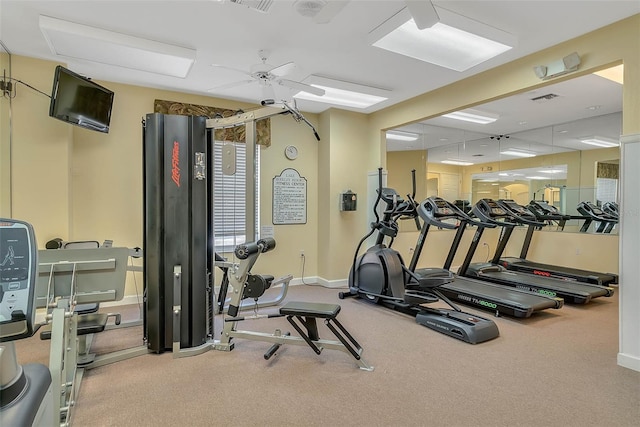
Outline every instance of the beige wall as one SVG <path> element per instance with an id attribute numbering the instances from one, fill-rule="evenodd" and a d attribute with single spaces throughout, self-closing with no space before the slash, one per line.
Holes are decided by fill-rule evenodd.
<path id="1" fill-rule="evenodd" d="M 69 238 L 71 231 L 71 156 L 73 131 L 70 126 L 48 116 L 49 97 L 18 84 L 16 97 L 11 101 L 11 117 L 12 139 L 11 146 L 12 198 L 11 211 L 14 218 L 25 220 L 33 224 L 39 246 L 43 247 L 45 242 L 55 237 Z M 58 64 L 12 55 L 12 77 L 21 80 L 46 93 L 51 91 L 54 68 Z"/>
<path id="2" fill-rule="evenodd" d="M 142 119 L 153 110 L 153 99 L 165 99 L 228 108 L 252 108 L 247 104 L 207 97 L 106 82 L 100 82 L 116 93 L 109 135 L 79 128 L 48 117 L 49 98 L 22 87 L 13 103 L 12 119 L 13 131 L 13 217 L 31 222 L 34 226 L 40 248 L 54 236 L 67 240 L 113 240 L 116 246 L 141 247 L 143 235 L 142 144 Z M 307 180 L 307 225 L 281 225 L 273 227 L 279 249 L 264 256 L 255 268 L 258 273 L 262 265 L 267 265 L 262 272 L 278 276 L 291 273 L 299 277 L 301 270 L 299 250 L 304 248 L 307 258 L 306 275 L 316 275 L 318 214 L 316 203 L 318 196 L 318 144 L 308 126 L 296 122 L 289 116 L 277 116 L 272 119 L 272 146 L 262 149 L 261 202 L 261 225 L 272 225 L 272 178 L 286 168 L 293 167 Z M 13 56 L 13 75 L 44 91 L 50 91 L 56 63 Z M 284 147 L 293 143 L 299 148 L 300 156 L 293 162 L 283 157 Z M 308 113 L 305 118 L 316 125 L 318 117 Z M 129 283 L 125 294 L 135 294 L 133 284 Z"/>
<path id="3" fill-rule="evenodd" d="M 412 99 L 368 116 L 339 110 L 330 110 L 320 115 L 307 114 L 307 118 L 318 127 L 322 141 L 316 143 L 308 129 L 285 117 L 274 120 L 274 145 L 263 152 L 262 218 L 264 223 L 270 222 L 271 177 L 292 164 L 281 156 L 285 145 L 295 142 L 302 154 L 293 164 L 308 181 L 308 223 L 304 226 L 278 226 L 275 230 L 279 249 L 264 257 L 273 275 L 291 272 L 296 276 L 300 275 L 299 249 L 304 249 L 307 255 L 306 276 L 317 276 L 332 281 L 346 279 L 352 253 L 359 239 L 368 230 L 366 200 L 367 173 L 381 166 L 386 167 L 384 130 L 497 98 L 538 88 L 559 80 L 541 82 L 531 70 L 534 65 L 549 62 L 576 50 L 584 60 L 579 71 L 563 79 L 591 72 L 624 61 L 625 67 L 623 130 L 625 134 L 640 132 L 640 63 L 637 38 L 640 16 L 635 16 L 613 25 Z M 112 132 L 107 135 L 95 134 L 48 118 L 48 98 L 22 87 L 13 105 L 14 191 L 13 216 L 33 222 L 41 244 L 52 237 L 75 238 L 113 238 L 118 245 L 141 246 L 141 142 L 140 119 L 151 110 L 154 97 L 233 108 L 246 106 L 232 101 L 103 82 L 116 92 Z M 55 63 L 14 56 L 13 75 L 46 92 L 50 90 Z M 342 213 L 338 210 L 338 194 L 348 188 L 359 194 L 359 211 Z"/>
<path id="4" fill-rule="evenodd" d="M 318 233 L 318 250 L 320 255 L 318 271 L 322 283 L 339 285 L 347 278 L 357 243 L 368 230 L 367 219 L 367 173 L 376 169 L 379 163 L 372 163 L 366 154 L 370 148 L 364 130 L 368 125 L 367 115 L 340 110 L 332 109 L 322 114 L 321 121 L 325 139 L 320 146 L 319 167 L 320 183 L 317 209 L 321 218 Z M 358 194 L 358 206 L 356 212 L 340 212 L 339 207 L 339 194 L 349 189 Z"/>

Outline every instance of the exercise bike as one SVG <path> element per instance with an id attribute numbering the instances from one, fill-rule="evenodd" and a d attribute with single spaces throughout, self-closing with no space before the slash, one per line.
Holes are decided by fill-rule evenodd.
<path id="1" fill-rule="evenodd" d="M 406 267 L 401 255 L 390 247 L 398 232 L 398 220 L 414 219 L 419 230 L 420 226 L 415 198 L 415 170 L 412 171 L 413 191 L 411 195 L 407 195 L 407 200 L 402 199 L 395 190 L 382 186 L 382 168 L 379 168 L 377 197 L 373 209 L 376 221 L 371 224 L 371 229 L 360 241 L 357 247 L 349 277 L 349 292 L 339 292 L 339 299 L 356 296 L 372 303 L 378 303 L 395 310 L 415 317 L 416 322 L 436 331 L 472 344 L 486 341 L 499 336 L 497 325 L 491 320 L 464 312 L 437 289 L 441 286 L 452 281 L 456 278 L 453 273 L 445 269 L 429 268 L 412 270 Z M 358 256 L 363 243 L 377 231 L 376 243 L 362 255 Z M 451 309 L 424 307 L 424 305 L 444 301 Z M 382 200 L 386 205 L 381 219 L 376 209 Z M 384 243 L 388 237 L 389 245 Z"/>

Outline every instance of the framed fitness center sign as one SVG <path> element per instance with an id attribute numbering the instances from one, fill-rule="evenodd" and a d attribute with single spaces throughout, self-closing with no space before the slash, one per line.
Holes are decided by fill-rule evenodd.
<path id="1" fill-rule="evenodd" d="M 282 171 L 280 175 L 275 176 L 272 181 L 273 209 L 272 221 L 274 225 L 299 224 L 306 224 L 307 220 L 307 213 L 306 209 L 307 203 L 307 181 L 305 177 L 301 177 L 297 170 L 291 168 L 287 168 Z"/>

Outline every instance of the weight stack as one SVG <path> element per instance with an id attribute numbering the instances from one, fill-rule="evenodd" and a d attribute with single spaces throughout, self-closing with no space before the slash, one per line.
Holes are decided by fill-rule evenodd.
<path id="1" fill-rule="evenodd" d="M 174 306 L 180 306 L 180 348 L 196 347 L 207 341 L 207 268 L 208 242 L 211 232 L 207 224 L 209 211 L 206 164 L 207 154 L 206 117 L 153 114 L 147 114 L 143 129 L 144 195 L 144 235 L 145 331 L 149 350 L 158 353 L 173 349 L 173 335 Z M 174 266 L 181 266 L 179 297 L 174 297 Z"/>

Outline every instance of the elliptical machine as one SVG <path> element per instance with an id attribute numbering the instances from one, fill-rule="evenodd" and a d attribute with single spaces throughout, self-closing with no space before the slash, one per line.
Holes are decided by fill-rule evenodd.
<path id="1" fill-rule="evenodd" d="M 398 219 L 414 219 L 419 230 L 420 224 L 415 203 L 415 170 L 412 171 L 413 191 L 412 195 L 407 195 L 407 200 L 402 199 L 395 190 L 382 186 L 382 168 L 378 168 L 379 181 L 376 200 L 373 206 L 376 221 L 371 224 L 371 229 L 360 241 L 357 247 L 349 277 L 349 292 L 339 292 L 339 299 L 354 296 L 360 297 L 372 303 L 379 303 L 394 310 L 416 317 L 416 322 L 436 331 L 472 344 L 496 338 L 499 334 L 497 325 L 491 320 L 464 312 L 437 289 L 440 286 L 453 281 L 455 276 L 448 270 L 437 268 L 426 268 L 413 271 L 406 267 L 401 255 L 390 247 L 398 232 Z M 377 231 L 376 243 L 362 255 L 358 256 L 363 243 Z M 443 301 L 453 309 L 432 308 L 422 305 Z M 381 220 L 377 210 L 377 206 L 383 200 L 386 206 Z M 390 239 L 388 247 L 385 243 L 386 238 Z"/>

